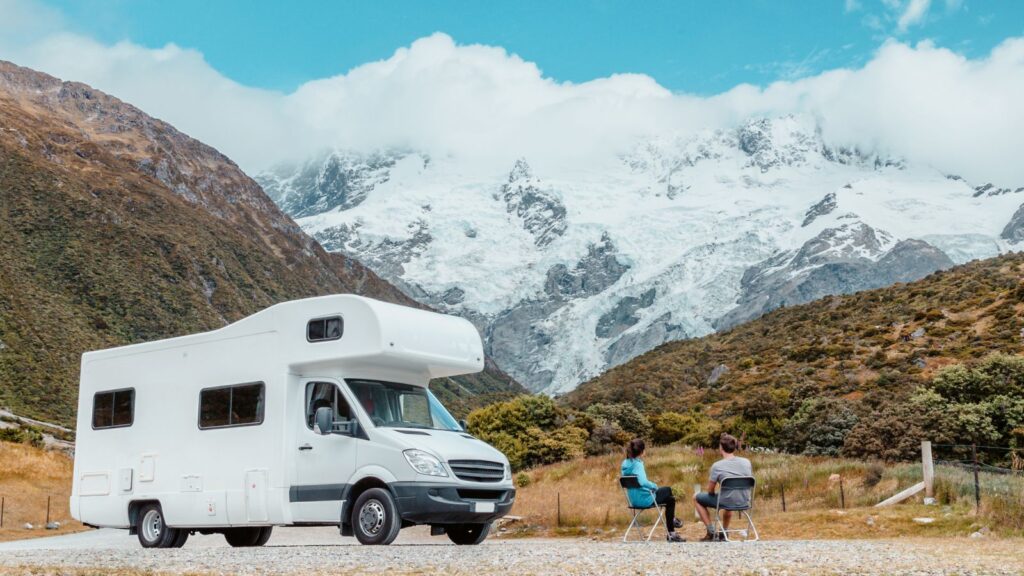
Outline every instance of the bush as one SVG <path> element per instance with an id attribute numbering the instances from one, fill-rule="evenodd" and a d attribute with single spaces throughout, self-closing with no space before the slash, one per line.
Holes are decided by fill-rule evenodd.
<path id="1" fill-rule="evenodd" d="M 518 488 L 524 488 L 528 486 L 532 483 L 532 480 L 528 473 L 521 472 L 516 475 L 515 479 L 515 483 Z"/>
<path id="2" fill-rule="evenodd" d="M 473 433 L 505 454 L 514 470 L 533 466 L 552 463 L 581 456 L 586 452 L 585 448 L 589 435 L 587 430 L 569 423 L 570 415 L 556 405 L 550 397 L 524 395 L 471 412 L 468 421 Z"/>
<path id="3" fill-rule="evenodd" d="M 885 468 L 881 465 L 876 463 L 871 465 L 865 470 L 864 479 L 864 486 L 869 489 L 878 485 L 884 476 Z"/>
<path id="4" fill-rule="evenodd" d="M 627 403 L 617 404 L 594 404 L 586 409 L 586 414 L 593 418 L 596 423 L 615 423 L 626 433 L 635 437 L 649 437 L 651 433 L 651 425 L 649 421 L 634 405 Z"/>
<path id="5" fill-rule="evenodd" d="M 44 448 L 45 442 L 42 432 L 36 428 L 32 427 L 23 426 L 18 428 L 6 428 L 0 429 L 0 441 L 4 441 L 16 443 L 29 444 L 38 448 Z"/>
<path id="6" fill-rule="evenodd" d="M 700 412 L 695 411 L 687 414 L 683 414 L 672 412 L 666 412 L 653 417 L 653 424 L 652 441 L 656 444 L 667 444 L 678 442 L 689 445 L 704 446 L 713 446 L 722 430 L 722 425 Z"/>
<path id="7" fill-rule="evenodd" d="M 788 452 L 812 455 L 824 455 L 833 456 L 838 455 L 843 446 L 847 434 L 858 422 L 858 418 L 847 401 L 833 398 L 813 398 L 804 401 L 796 412 L 782 430 L 782 445 Z"/>

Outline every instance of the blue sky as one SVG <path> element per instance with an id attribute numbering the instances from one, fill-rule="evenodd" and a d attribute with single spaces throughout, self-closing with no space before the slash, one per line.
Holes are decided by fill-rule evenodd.
<path id="1" fill-rule="evenodd" d="M 337 75 L 363 63 L 389 58 L 397 48 L 441 30 L 461 44 L 497 45 L 538 65 L 546 76 L 562 81 L 580 82 L 624 72 L 645 73 L 670 90 L 706 95 L 723 92 L 741 83 L 764 85 L 778 79 L 791 80 L 830 69 L 862 66 L 888 37 L 910 44 L 926 39 L 969 57 L 983 56 L 1007 37 L 1024 35 L 1024 2 L 1013 0 L 972 1 L 968 0 L 854 0 L 697 2 L 671 1 L 632 2 L 599 0 L 487 2 L 442 1 L 300 2 L 177 0 L 61 0 L 46 3 L 63 13 L 67 29 L 109 44 L 127 40 L 154 49 L 170 43 L 200 51 L 215 70 L 244 85 L 289 92 L 306 81 Z M 915 6 L 925 10 L 907 22 L 899 21 Z"/>

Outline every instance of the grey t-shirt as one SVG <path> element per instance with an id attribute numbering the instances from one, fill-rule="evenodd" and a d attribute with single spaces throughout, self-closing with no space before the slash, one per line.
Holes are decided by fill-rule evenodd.
<path id="1" fill-rule="evenodd" d="M 718 461 L 713 464 L 710 471 L 709 480 L 720 484 L 723 479 L 732 477 L 743 476 L 753 476 L 751 463 L 748 459 L 741 457 L 735 457 L 728 459 L 723 459 Z M 731 490 L 722 494 L 721 499 L 722 505 L 733 506 L 739 506 L 746 505 L 749 500 L 749 491 Z M 718 491 L 722 491 L 719 485 Z"/>

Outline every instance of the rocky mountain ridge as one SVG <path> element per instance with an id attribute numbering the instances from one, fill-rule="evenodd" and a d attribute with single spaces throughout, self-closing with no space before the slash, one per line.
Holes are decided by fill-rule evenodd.
<path id="1" fill-rule="evenodd" d="M 358 188 L 303 189 L 311 203 L 289 208 L 301 226 L 330 250 L 356 257 L 419 301 L 472 318 L 487 336 L 487 345 L 497 364 L 533 390 L 558 393 L 667 341 L 702 336 L 772 310 L 834 294 L 874 288 L 920 278 L 938 269 L 1015 249 L 1024 218 L 1006 219 L 1024 203 L 1024 190 L 974 183 L 898 158 L 827 142 L 812 117 L 753 118 L 733 128 L 705 131 L 695 135 L 641 140 L 620 158 L 585 169 L 548 167 L 539 173 L 526 158 L 511 160 L 507 171 L 482 175 L 465 160 L 406 151 L 327 152 L 343 165 L 390 166 L 370 186 L 364 179 Z M 297 195 L 290 172 L 275 170 L 255 176 L 268 189 L 280 189 L 286 198 Z M 359 204 L 324 206 L 320 199 L 355 194 L 362 198 Z"/>

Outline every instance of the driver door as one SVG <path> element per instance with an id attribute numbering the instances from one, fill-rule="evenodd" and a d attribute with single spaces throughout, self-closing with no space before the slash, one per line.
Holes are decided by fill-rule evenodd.
<path id="1" fill-rule="evenodd" d="M 298 409 L 291 414 L 293 433 L 289 448 L 292 452 L 292 480 L 289 489 L 289 501 L 294 523 L 338 524 L 347 483 L 354 471 L 358 439 L 350 436 L 338 434 L 321 435 L 314 430 L 315 411 L 321 407 L 331 407 L 336 421 L 353 419 L 355 416 L 337 380 L 325 378 L 303 380 L 295 393 L 299 398 Z"/>

